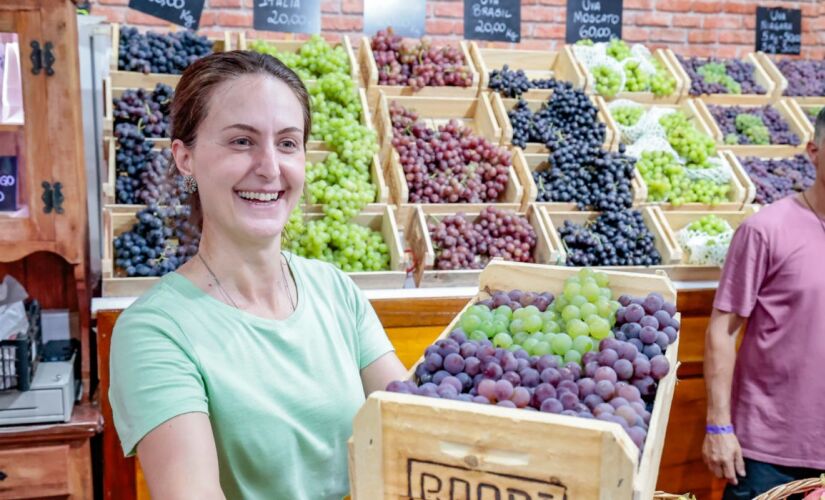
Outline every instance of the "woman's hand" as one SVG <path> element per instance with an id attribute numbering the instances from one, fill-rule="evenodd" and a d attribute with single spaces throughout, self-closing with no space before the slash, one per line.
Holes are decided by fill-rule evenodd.
<path id="1" fill-rule="evenodd" d="M 738 485 L 737 475 L 741 477 L 745 476 L 745 467 L 740 445 L 735 434 L 731 433 L 729 434 L 706 434 L 704 439 L 702 451 L 704 461 L 716 477 L 727 479 L 731 484 Z"/>

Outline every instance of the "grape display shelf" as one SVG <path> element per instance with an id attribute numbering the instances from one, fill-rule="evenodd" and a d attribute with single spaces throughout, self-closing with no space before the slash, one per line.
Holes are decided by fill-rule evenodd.
<path id="1" fill-rule="evenodd" d="M 480 90 L 480 76 L 474 65 L 470 54 L 468 42 L 460 41 L 459 47 L 464 56 L 465 61 L 472 77 L 472 84 L 468 87 L 444 86 L 427 86 L 421 89 L 415 89 L 411 86 L 389 85 L 378 85 L 378 70 L 371 47 L 370 38 L 362 37 L 359 47 L 358 59 L 363 86 L 367 89 L 368 100 L 371 105 L 376 105 L 381 91 L 388 96 L 415 96 L 424 98 L 435 97 L 473 98 L 477 96 Z"/>
<path id="2" fill-rule="evenodd" d="M 487 205 L 472 204 L 457 212 L 445 210 L 436 205 L 425 206 L 420 204 L 414 208 L 407 238 L 414 260 L 414 276 L 417 286 L 422 288 L 466 286 L 473 286 L 479 283 L 480 269 L 440 270 L 434 268 L 436 253 L 428 227 L 428 222 L 440 222 L 445 216 L 460 214 L 467 220 L 473 221 Z M 535 232 L 537 240 L 532 256 L 535 262 L 541 264 L 558 264 L 560 257 L 555 249 L 559 246 L 551 241 L 551 235 L 535 206 L 530 206 L 525 210 L 521 211 L 519 205 L 496 205 L 496 207 L 512 211 L 526 218 Z"/>
<path id="3" fill-rule="evenodd" d="M 539 79 L 560 78 L 559 73 L 577 75 L 577 81 L 584 81 L 584 74 L 579 74 L 581 68 L 577 65 L 570 65 L 572 60 L 559 57 L 559 52 L 551 50 L 531 50 L 488 48 L 482 48 L 475 42 L 470 42 L 469 48 L 472 59 L 481 79 L 480 86 L 481 92 L 494 93 L 488 90 L 491 71 L 501 69 L 507 64 L 512 71 L 523 70 L 528 79 Z M 539 100 L 546 101 L 552 94 L 552 89 L 530 89 L 521 96 L 528 100 Z M 560 66 L 564 64 L 572 66 L 560 70 Z"/>
<path id="4" fill-rule="evenodd" d="M 800 140 L 800 145 L 796 146 L 790 145 L 730 145 L 724 143 L 724 135 L 719 125 L 713 117 L 705 101 L 697 98 L 694 102 L 696 106 L 696 110 L 703 120 L 710 127 L 711 135 L 715 139 L 720 150 L 729 150 L 740 156 L 781 155 L 791 156 L 805 151 L 806 144 L 813 136 L 813 127 L 798 104 L 792 99 L 783 99 L 771 105 L 776 109 L 789 126 L 789 130 L 797 135 Z M 742 105 L 743 108 L 761 107 L 759 105 Z"/>
<path id="5" fill-rule="evenodd" d="M 386 205 L 377 205 L 371 209 L 367 209 L 354 217 L 350 221 L 381 233 L 389 249 L 390 269 L 385 271 L 357 272 L 347 273 L 361 289 L 384 289 L 403 288 L 407 275 L 407 262 L 393 208 Z M 107 297 L 136 297 L 150 289 L 160 278 L 154 277 L 127 277 L 114 265 L 114 238 L 131 229 L 136 222 L 135 214 L 136 210 L 130 206 L 115 205 L 103 208 L 103 253 L 101 265 L 102 269 L 102 296 Z M 307 221 L 319 219 L 324 215 L 318 212 L 305 212 L 304 217 Z"/>
<path id="6" fill-rule="evenodd" d="M 690 88 L 690 79 L 670 49 L 657 49 L 651 52 L 652 57 L 659 62 L 676 82 L 675 90 L 671 95 L 658 97 L 651 92 L 620 92 L 610 99 L 628 99 L 638 102 L 652 104 L 675 104 L 681 102 L 687 95 Z M 590 95 L 598 94 L 595 88 L 595 81 L 592 75 L 577 58 L 574 53 L 571 45 L 565 45 L 559 54 L 560 61 L 559 65 L 558 78 L 572 82 L 575 88 L 583 88 L 586 93 Z"/>
<path id="7" fill-rule="evenodd" d="M 766 90 L 766 94 L 703 94 L 697 97 L 707 104 L 722 105 L 762 105 L 775 103 L 782 98 L 782 92 L 787 85 L 787 81 L 778 69 L 766 55 L 760 52 L 752 52 L 743 57 L 744 62 L 748 62 L 754 66 L 754 81 Z M 692 82 L 688 76 L 688 92 Z M 684 70 L 677 59 L 676 63 Z"/>
<path id="8" fill-rule="evenodd" d="M 521 99 L 511 98 L 503 98 L 498 92 L 493 92 L 490 96 L 492 109 L 498 125 L 501 130 L 501 145 L 512 146 L 513 129 L 508 112 L 515 108 Z M 610 150 L 617 150 L 619 141 L 614 129 L 609 128 L 606 113 L 606 108 L 599 106 L 595 96 L 591 96 L 591 100 L 598 110 L 598 120 L 606 125 L 604 148 Z M 539 111 L 552 95 L 552 90 L 548 90 L 546 99 L 529 99 L 523 98 L 530 110 L 534 112 Z M 549 153 L 549 150 L 545 144 L 532 142 L 528 142 L 524 149 L 524 153 Z"/>
<path id="9" fill-rule="evenodd" d="M 350 444 L 350 480 L 353 499 L 394 498 L 422 498 L 427 494 L 446 494 L 454 486 L 488 492 L 493 496 L 503 498 L 509 491 L 510 497 L 545 498 L 652 498 L 655 491 L 675 386 L 679 340 L 665 353 L 672 370 L 658 383 L 647 440 L 641 454 L 618 424 L 565 416 L 385 392 L 372 393 L 355 417 Z M 465 305 L 464 310 L 477 301 L 488 298 L 493 290 L 560 291 L 566 278 L 575 274 L 576 269 L 492 261 L 480 275 L 479 293 Z M 666 300 L 676 303 L 678 294 L 669 279 L 661 275 L 644 275 L 607 271 L 613 293 L 641 296 L 654 291 L 662 294 Z M 459 313 L 438 338 L 445 338 L 457 325 Z M 413 367 L 407 374 L 412 379 L 415 371 Z"/>

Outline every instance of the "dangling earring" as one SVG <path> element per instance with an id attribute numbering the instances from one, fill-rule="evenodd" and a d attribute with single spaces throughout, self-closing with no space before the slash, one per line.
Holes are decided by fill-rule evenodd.
<path id="1" fill-rule="evenodd" d="M 194 177 L 189 175 L 183 177 L 183 190 L 187 193 L 192 194 L 196 192 L 198 188 L 197 183 Z"/>

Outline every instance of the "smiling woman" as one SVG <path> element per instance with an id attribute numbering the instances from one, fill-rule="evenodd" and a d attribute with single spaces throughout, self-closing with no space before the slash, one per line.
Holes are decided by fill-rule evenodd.
<path id="1" fill-rule="evenodd" d="M 347 446 L 353 417 L 369 392 L 384 388 L 389 381 L 403 377 L 405 372 L 368 301 L 347 276 L 328 264 L 304 259 L 281 251 L 281 236 L 288 217 L 300 200 L 305 178 L 305 146 L 311 129 L 308 93 L 298 77 L 278 60 L 268 55 L 238 51 L 210 55 L 191 65 L 182 76 L 172 104 L 171 133 L 175 172 L 184 175 L 195 222 L 203 229 L 197 257 L 171 273 L 119 317 L 112 341 L 110 394 L 116 427 L 126 454 L 138 453 L 153 498 L 340 499 L 347 491 Z"/>

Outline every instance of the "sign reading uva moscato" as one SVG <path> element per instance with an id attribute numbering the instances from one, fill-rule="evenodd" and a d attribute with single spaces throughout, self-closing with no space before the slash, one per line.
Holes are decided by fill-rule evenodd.
<path id="1" fill-rule="evenodd" d="M 464 39 L 511 42 L 515 43 L 520 42 L 521 14 L 521 0 L 464 0 Z"/>
<path id="2" fill-rule="evenodd" d="M 253 20 L 254 30 L 294 33 L 306 33 L 313 34 L 320 33 L 321 27 L 321 21 L 320 17 L 321 11 L 320 0 L 254 0 Z"/>
<path id="3" fill-rule="evenodd" d="M 129 0 L 129 8 L 151 15 L 188 29 L 194 30 L 198 29 L 201 16 L 204 4 L 204 0 Z"/>
<path id="4" fill-rule="evenodd" d="M 613 38 L 622 38 L 622 20 L 623 0 L 567 0 L 566 39 L 566 43 L 574 43 L 582 39 L 590 39 L 596 42 L 605 42 Z"/>
<path id="5" fill-rule="evenodd" d="M 757 7 L 756 16 L 756 50 L 772 54 L 781 54 L 798 55 L 801 51 L 801 9 L 796 9 Z"/>

